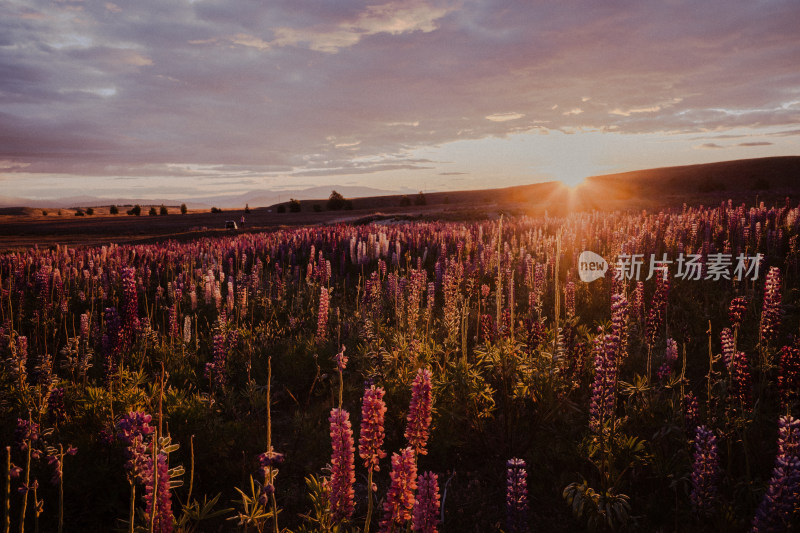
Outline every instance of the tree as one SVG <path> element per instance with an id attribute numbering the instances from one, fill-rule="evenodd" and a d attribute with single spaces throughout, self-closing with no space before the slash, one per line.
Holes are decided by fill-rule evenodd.
<path id="1" fill-rule="evenodd" d="M 415 205 L 419 206 L 423 206 L 427 204 L 427 201 L 425 196 L 423 192 L 419 190 L 419 192 L 415 198 L 414 203 Z"/>
<path id="2" fill-rule="evenodd" d="M 94 209 L 92 207 L 88 207 L 86 210 L 86 215 L 90 215 L 90 216 L 94 214 Z"/>
<path id="3" fill-rule="evenodd" d="M 44 209 L 43 208 L 41 212 L 43 216 L 47 216 L 48 215 L 48 211 Z"/>
<path id="4" fill-rule="evenodd" d="M 149 216 L 157 216 L 157 211 L 155 207 L 153 206 L 152 206 L 149 211 Z"/>
<path id="5" fill-rule="evenodd" d="M 221 208 L 213 207 L 211 209 L 211 213 L 222 213 L 222 209 Z"/>
<path id="6" fill-rule="evenodd" d="M 182 203 L 180 207 L 180 210 L 181 214 L 186 214 L 188 210 L 186 204 L 184 203 Z"/>
<path id="7" fill-rule="evenodd" d="M 299 212 L 301 211 L 302 207 L 300 201 L 296 199 L 292 198 L 289 203 L 289 211 L 294 213 Z"/>
<path id="8" fill-rule="evenodd" d="M 83 216 L 85 215 L 84 211 L 80 208 L 77 208 L 75 214 L 75 216 Z"/>
<path id="9" fill-rule="evenodd" d="M 341 194 L 334 190 L 330 194 L 327 204 L 328 210 L 340 210 L 344 208 L 346 204 L 346 200 Z"/>
<path id="10" fill-rule="evenodd" d="M 115 205 L 111 205 L 109 211 L 109 212 L 111 215 L 115 215 L 119 214 L 119 210 L 117 206 Z"/>
<path id="11" fill-rule="evenodd" d="M 168 210 L 166 206 L 162 204 L 160 207 L 159 214 L 163 216 L 166 215 L 168 215 Z"/>
<path id="12" fill-rule="evenodd" d="M 141 214 L 141 207 L 137 204 L 131 209 L 127 211 L 128 216 L 129 215 L 136 216 L 140 216 Z"/>
<path id="13" fill-rule="evenodd" d="M 251 210 L 250 212 L 249 204 L 246 203 L 246 206 L 244 212 L 246 214 L 250 214 Z"/>

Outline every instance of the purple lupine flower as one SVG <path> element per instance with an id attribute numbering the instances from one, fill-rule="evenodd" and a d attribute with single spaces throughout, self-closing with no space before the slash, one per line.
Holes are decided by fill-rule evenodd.
<path id="1" fill-rule="evenodd" d="M 275 492 L 274 479 L 278 472 L 276 467 L 284 461 L 284 455 L 275 451 L 271 446 L 268 451 L 263 453 L 258 456 L 259 465 L 264 479 L 264 489 L 262 493 L 262 505 L 266 506 L 268 502 L 267 498 Z"/>
<path id="2" fill-rule="evenodd" d="M 595 372 L 590 409 L 590 417 L 589 426 L 594 433 L 599 434 L 611 430 L 605 427 L 614 414 L 616 402 L 616 391 L 618 367 L 615 358 L 618 340 L 614 335 L 606 334 L 595 338 L 594 353 Z"/>
<path id="3" fill-rule="evenodd" d="M 789 346 L 783 346 L 780 353 L 779 368 L 777 383 L 781 398 L 781 402 L 785 406 L 798 399 L 800 388 L 800 348 Z"/>
<path id="4" fill-rule="evenodd" d="M 384 427 L 384 419 L 387 408 L 383 399 L 385 393 L 384 389 L 373 385 L 365 390 L 362 402 L 362 419 L 360 428 L 359 447 L 359 456 L 364 462 L 365 468 L 380 471 L 379 460 L 386 457 L 386 453 L 382 448 L 385 436 Z"/>
<path id="5" fill-rule="evenodd" d="M 778 419 L 778 448 L 772 475 L 766 492 L 763 499 L 756 512 L 752 526 L 751 533 L 776 533 L 789 531 L 793 513 L 800 499 L 800 420 L 796 419 L 789 415 Z"/>
<path id="6" fill-rule="evenodd" d="M 414 448 L 408 447 L 402 450 L 400 454 L 394 453 L 391 458 L 392 470 L 390 474 L 391 481 L 384 504 L 384 516 L 380 524 L 380 532 L 388 532 L 394 530 L 400 530 L 405 523 L 412 517 L 412 511 L 415 501 L 414 493 L 417 487 L 416 483 L 417 471 Z"/>
<path id="7" fill-rule="evenodd" d="M 659 379 L 664 379 L 672 373 L 674 363 L 677 361 L 678 355 L 678 349 L 676 341 L 671 338 L 666 341 L 665 361 L 659 369 L 658 374 Z"/>
<path id="8" fill-rule="evenodd" d="M 138 411 L 133 411 L 121 418 L 117 424 L 117 437 L 126 447 L 126 454 L 127 461 L 125 466 L 139 483 L 147 483 L 152 475 L 152 457 L 150 453 L 154 428 L 149 424 L 152 420 L 151 415 Z"/>
<path id="9" fill-rule="evenodd" d="M 699 403 L 697 397 L 689 391 L 683 398 L 683 405 L 684 423 L 687 428 L 694 428 L 698 426 L 700 421 L 700 416 Z"/>
<path id="10" fill-rule="evenodd" d="M 320 291 L 320 297 L 318 313 L 318 320 L 316 337 L 319 342 L 324 342 L 327 338 L 327 328 L 329 309 L 329 299 L 330 295 L 327 288 L 322 287 Z"/>
<path id="11" fill-rule="evenodd" d="M 440 499 L 438 483 L 438 476 L 431 472 L 426 472 L 418 476 L 417 485 L 417 495 L 414 507 L 412 519 L 412 530 L 416 532 L 429 533 L 436 533 L 439 520 Z"/>
<path id="12" fill-rule="evenodd" d="M 16 348 L 11 343 L 10 350 L 11 354 L 7 361 L 9 372 L 19 385 L 26 384 L 28 377 L 27 369 L 28 351 L 28 340 L 27 336 L 18 336 L 16 340 Z"/>
<path id="13" fill-rule="evenodd" d="M 611 298 L 611 311 L 612 317 L 611 334 L 617 339 L 617 352 L 615 356 L 617 363 L 621 364 L 627 356 L 628 334 L 628 321 L 629 315 L 628 302 L 624 295 L 620 294 L 614 294 Z"/>
<path id="14" fill-rule="evenodd" d="M 334 356 L 334 360 L 337 366 L 337 369 L 342 373 L 345 369 L 349 358 L 345 354 L 346 346 L 342 345 L 341 350 Z"/>
<path id="15" fill-rule="evenodd" d="M 169 336 L 173 339 L 179 338 L 179 330 L 177 312 L 177 307 L 174 302 L 169 308 L 168 312 Z"/>
<path id="16" fill-rule="evenodd" d="M 748 301 L 746 297 L 742 296 L 733 299 L 730 304 L 729 309 L 729 319 L 731 323 L 731 328 L 736 329 L 742 325 L 746 311 L 747 311 Z"/>
<path id="17" fill-rule="evenodd" d="M 779 267 L 771 267 L 767 274 L 765 284 L 763 305 L 760 326 L 761 341 L 767 344 L 771 343 L 777 338 L 782 319 L 781 298 L 781 275 Z"/>
<path id="18" fill-rule="evenodd" d="M 749 411 L 752 407 L 751 389 L 752 385 L 748 359 L 745 353 L 740 351 L 735 353 L 731 360 L 729 371 L 730 373 L 730 397 L 733 403 L 744 412 Z"/>
<path id="19" fill-rule="evenodd" d="M 429 369 L 420 368 L 412 383 L 412 394 L 407 417 L 407 425 L 404 436 L 417 453 L 423 455 L 427 454 L 426 446 L 429 435 L 429 430 L 432 419 L 431 413 L 432 409 L 432 396 L 431 373 Z"/>
<path id="20" fill-rule="evenodd" d="M 354 510 L 354 492 L 353 485 L 355 481 L 354 458 L 354 440 L 348 411 L 334 407 L 329 417 L 332 446 L 330 487 L 329 498 L 333 520 L 337 523 L 350 518 Z"/>
<path id="21" fill-rule="evenodd" d="M 693 467 L 691 478 L 692 489 L 690 494 L 690 498 L 693 508 L 700 514 L 708 515 L 712 511 L 718 496 L 718 480 L 720 472 L 717 439 L 713 432 L 705 426 L 699 426 L 696 430 L 694 446 Z"/>
<path id="22" fill-rule="evenodd" d="M 513 458 L 507 461 L 507 481 L 506 504 L 506 523 L 509 533 L 521 533 L 528 530 L 528 518 L 527 516 L 528 508 L 527 474 L 525 460 L 517 458 Z"/>

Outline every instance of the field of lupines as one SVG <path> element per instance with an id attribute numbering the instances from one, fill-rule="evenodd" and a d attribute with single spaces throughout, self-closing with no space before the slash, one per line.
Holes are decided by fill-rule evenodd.
<path id="1" fill-rule="evenodd" d="M 0 309 L 0 405 L 5 481 L 4 531 L 534 531 L 784 531 L 798 524 L 800 497 L 800 336 L 798 332 L 800 207 L 726 204 L 658 213 L 575 213 L 565 217 L 511 218 L 471 222 L 312 227 L 152 245 L 37 249 L 0 255 L 2 290 Z M 578 256 L 585 250 L 599 253 L 611 263 L 606 275 L 587 284 L 578 278 Z M 617 258 L 643 253 L 642 276 L 615 276 Z M 649 272 L 651 254 L 667 269 Z M 754 258 L 737 272 L 737 257 Z"/>

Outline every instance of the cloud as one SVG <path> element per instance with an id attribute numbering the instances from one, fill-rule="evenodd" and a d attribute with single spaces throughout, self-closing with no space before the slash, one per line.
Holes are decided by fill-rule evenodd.
<path id="1" fill-rule="evenodd" d="M 715 143 L 748 130 L 739 147 L 762 146 L 757 139 L 800 135 L 799 93 L 800 7 L 795 0 L 774 0 L 768 10 L 756 3 L 732 4 L 719 0 L 700 3 L 602 2 L 577 10 L 565 4 L 511 0 L 500 8 L 487 0 L 342 1 L 305 3 L 283 0 L 267 2 L 115 2 L 51 3 L 44 0 L 9 0 L 0 9 L 0 156 L 6 173 L 112 176 L 285 176 L 348 173 L 375 174 L 399 169 L 426 170 L 439 163 L 410 162 L 412 151 L 459 141 L 506 137 L 525 132 L 613 131 L 622 134 L 693 135 L 698 148 L 723 147 Z"/>
<path id="2" fill-rule="evenodd" d="M 724 147 L 718 144 L 714 143 L 705 143 L 701 145 L 694 146 L 695 149 L 719 149 L 724 148 Z"/>
<path id="3" fill-rule="evenodd" d="M 740 143 L 736 146 L 748 147 L 765 146 L 770 146 L 775 144 L 771 142 L 743 142 L 745 143 Z"/>

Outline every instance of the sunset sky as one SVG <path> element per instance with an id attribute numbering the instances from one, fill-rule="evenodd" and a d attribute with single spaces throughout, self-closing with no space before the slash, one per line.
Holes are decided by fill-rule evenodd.
<path id="1" fill-rule="evenodd" d="M 80 1 L 4 0 L 0 5 L 0 196 L 45 199 L 84 194 L 106 197 L 175 198 L 256 190 L 294 190 L 317 185 L 361 185 L 389 190 L 445 190 L 496 187 L 559 179 L 572 184 L 589 175 L 655 167 L 800 153 L 800 1 L 755 0 L 550 2 L 481 0 L 368 2 L 344 0 L 205 1 L 154 0 Z"/>

